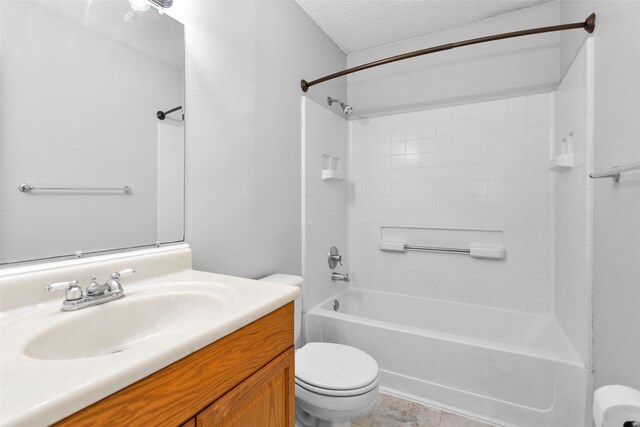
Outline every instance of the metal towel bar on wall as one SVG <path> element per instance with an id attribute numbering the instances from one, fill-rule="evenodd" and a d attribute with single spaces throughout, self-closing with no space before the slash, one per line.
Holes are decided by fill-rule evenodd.
<path id="1" fill-rule="evenodd" d="M 438 247 L 418 246 L 412 245 L 408 245 L 404 244 L 404 250 L 409 251 L 421 251 L 436 252 L 449 253 L 468 254 L 472 253 L 470 249 L 452 248 Z"/>
<path id="2" fill-rule="evenodd" d="M 34 187 L 27 183 L 23 183 L 18 187 L 19 191 L 24 193 L 28 193 L 35 190 L 58 191 L 86 191 L 90 192 L 99 191 L 116 191 L 123 192 L 129 195 L 132 191 L 132 187 L 127 185 L 123 187 Z"/>
<path id="3" fill-rule="evenodd" d="M 506 255 L 506 249 L 501 245 L 492 245 L 470 244 L 468 248 L 456 248 L 429 246 L 411 245 L 402 241 L 394 240 L 379 240 L 379 250 L 393 252 L 405 252 L 409 251 L 428 252 L 469 255 L 474 258 L 498 259 L 505 259 Z"/>
<path id="4" fill-rule="evenodd" d="M 640 162 L 635 162 L 617 166 L 615 166 L 605 171 L 598 173 L 591 173 L 589 176 L 594 179 L 605 178 L 611 178 L 615 183 L 619 182 L 621 173 L 633 171 L 640 170 Z"/>

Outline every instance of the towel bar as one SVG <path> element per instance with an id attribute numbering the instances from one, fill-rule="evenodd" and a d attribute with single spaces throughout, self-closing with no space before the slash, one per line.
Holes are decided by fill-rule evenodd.
<path id="1" fill-rule="evenodd" d="M 29 184 L 23 183 L 18 187 L 19 191 L 24 193 L 28 193 L 34 190 L 61 191 L 121 191 L 129 195 L 132 191 L 132 186 L 116 187 L 34 187 Z"/>
<path id="2" fill-rule="evenodd" d="M 611 169 L 598 173 L 591 173 L 589 176 L 594 179 L 605 178 L 611 178 L 615 183 L 619 182 L 621 173 L 631 171 L 640 170 L 640 162 L 631 163 L 612 167 Z"/>

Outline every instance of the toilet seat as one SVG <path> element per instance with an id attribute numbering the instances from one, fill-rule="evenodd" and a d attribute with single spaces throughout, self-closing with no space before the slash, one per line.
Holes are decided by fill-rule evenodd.
<path id="1" fill-rule="evenodd" d="M 319 387 L 314 386 L 310 384 L 306 383 L 298 378 L 295 378 L 295 384 L 300 387 L 306 390 L 317 394 L 321 394 L 326 396 L 341 397 L 346 397 L 355 396 L 367 393 L 377 387 L 379 382 L 379 374 L 372 383 L 364 387 L 359 388 L 342 390 L 330 389 Z"/>
<path id="2" fill-rule="evenodd" d="M 295 382 L 300 387 L 312 392 L 328 396 L 354 396 L 366 393 L 377 387 L 379 380 L 379 368 L 377 362 L 369 355 L 363 351 L 346 345 L 330 343 L 316 343 L 307 343 L 296 352 Z"/>

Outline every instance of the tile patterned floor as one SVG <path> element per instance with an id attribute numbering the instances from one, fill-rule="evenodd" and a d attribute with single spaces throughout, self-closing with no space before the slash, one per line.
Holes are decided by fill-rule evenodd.
<path id="1" fill-rule="evenodd" d="M 492 427 L 492 425 L 434 408 L 393 396 L 381 393 L 378 398 L 375 406 L 371 413 L 367 416 L 352 422 L 352 427 Z"/>

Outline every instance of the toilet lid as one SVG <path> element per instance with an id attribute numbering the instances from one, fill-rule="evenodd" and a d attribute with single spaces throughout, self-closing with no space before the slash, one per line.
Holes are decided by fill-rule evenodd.
<path id="1" fill-rule="evenodd" d="M 370 355 L 356 348 L 344 345 L 331 343 L 309 343 L 296 351 L 295 359 L 295 374 L 296 378 L 312 386 L 324 389 L 335 390 L 349 390 L 363 388 L 373 383 L 378 378 L 379 372 L 378 364 Z"/>
<path id="2" fill-rule="evenodd" d="M 295 385 L 313 393 L 327 396 L 340 397 L 358 396 L 369 392 L 377 388 L 379 381 L 379 375 L 372 383 L 367 386 L 360 388 L 344 390 L 328 389 L 326 388 L 316 387 L 306 383 L 298 378 L 295 378 Z"/>

